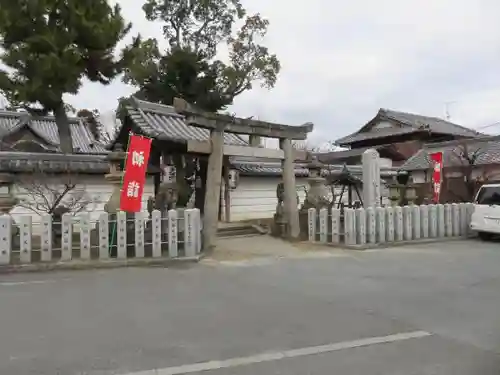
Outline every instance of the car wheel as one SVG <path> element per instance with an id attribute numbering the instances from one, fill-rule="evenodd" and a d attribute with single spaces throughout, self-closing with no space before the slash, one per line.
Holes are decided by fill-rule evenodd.
<path id="1" fill-rule="evenodd" d="M 480 239 L 484 241 L 488 241 L 492 239 L 493 235 L 491 233 L 485 232 L 478 232 L 478 235 Z"/>

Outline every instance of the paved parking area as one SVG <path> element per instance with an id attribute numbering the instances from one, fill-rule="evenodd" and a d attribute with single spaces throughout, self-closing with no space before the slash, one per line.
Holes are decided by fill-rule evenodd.
<path id="1" fill-rule="evenodd" d="M 328 255 L 287 258 L 248 259 L 230 262 L 210 262 L 179 268 L 152 268 L 14 275 L 0 277 L 0 373 L 12 375 L 40 374 L 141 375 L 194 374 L 220 375 L 287 374 L 291 375 L 370 374 L 499 374 L 500 367 L 500 244 L 474 241 L 453 242 L 368 251 L 333 251 Z"/>

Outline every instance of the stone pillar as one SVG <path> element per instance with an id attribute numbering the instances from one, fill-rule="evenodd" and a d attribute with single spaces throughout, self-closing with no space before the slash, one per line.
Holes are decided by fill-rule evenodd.
<path id="1" fill-rule="evenodd" d="M 395 218 L 395 240 L 398 241 L 403 241 L 404 237 L 403 213 L 403 211 L 402 206 L 398 206 L 394 208 Z"/>
<path id="2" fill-rule="evenodd" d="M 395 239 L 395 208 L 391 207 L 387 207 L 386 210 L 387 222 L 386 220 L 387 234 L 387 242 L 393 242 Z"/>
<path id="3" fill-rule="evenodd" d="M 215 239 L 217 231 L 218 219 L 220 204 L 220 195 L 222 179 L 224 136 L 223 129 L 218 129 L 216 130 L 211 130 L 211 154 L 209 155 L 204 209 L 203 224 L 203 246 L 204 250 L 211 251 L 215 243 Z"/>
<path id="4" fill-rule="evenodd" d="M 421 238 L 421 207 L 416 205 L 412 205 L 411 207 L 412 211 L 412 217 L 413 235 L 413 239 L 418 240 Z"/>
<path id="5" fill-rule="evenodd" d="M 460 214 L 460 235 L 463 236 L 467 236 L 468 231 L 467 214 L 467 206 L 465 203 L 461 203 L 459 208 Z"/>
<path id="6" fill-rule="evenodd" d="M 374 149 L 367 149 L 362 156 L 362 162 L 363 168 L 362 172 L 363 188 L 363 203 L 365 208 L 372 207 L 376 207 L 380 206 L 380 199 L 381 195 L 380 190 L 380 158 L 378 152 Z"/>
<path id="7" fill-rule="evenodd" d="M 438 204 L 437 206 L 436 204 L 437 214 L 437 237 L 441 238 L 446 236 L 445 217 L 445 212 L 444 205 L 440 204 Z"/>
<path id="8" fill-rule="evenodd" d="M 340 213 L 340 209 L 332 209 L 331 212 L 331 218 L 332 238 L 332 243 L 336 244 L 340 243 Z"/>
<path id="9" fill-rule="evenodd" d="M 368 242 L 371 244 L 375 244 L 377 241 L 377 234 L 376 217 L 376 213 L 375 208 L 370 207 L 366 209 L 367 220 L 367 224 Z"/>
<path id="10" fill-rule="evenodd" d="M 421 212 L 420 211 L 421 223 L 421 237 L 424 238 L 428 238 L 429 236 L 429 206 L 427 205 L 423 205 L 419 207 Z"/>
<path id="11" fill-rule="evenodd" d="M 346 245 L 355 245 L 356 243 L 356 229 L 355 225 L 356 221 L 355 214 L 355 210 L 351 209 L 348 208 L 344 210 L 344 241 Z"/>
<path id="12" fill-rule="evenodd" d="M 327 208 L 323 208 L 319 210 L 319 222 L 320 242 L 323 243 L 327 243 L 328 241 L 328 223 L 329 213 Z"/>
<path id="13" fill-rule="evenodd" d="M 446 237 L 452 237 L 453 235 L 453 223 L 452 212 L 452 208 L 451 204 L 445 204 L 445 225 Z"/>
<path id="14" fill-rule="evenodd" d="M 467 220 L 467 231 L 466 235 L 470 235 L 472 232 L 471 227 L 470 229 L 471 218 L 474 211 L 474 204 L 472 203 L 466 203 Z"/>
<path id="15" fill-rule="evenodd" d="M 385 208 L 381 207 L 377 207 L 376 210 L 376 223 L 377 241 L 380 243 L 385 243 L 386 241 L 386 212 Z"/>
<path id="16" fill-rule="evenodd" d="M 298 207 L 296 193 L 295 173 L 294 162 L 294 154 L 292 144 L 290 139 L 280 139 L 280 147 L 284 153 L 284 158 L 282 163 L 284 190 L 284 209 L 288 227 L 288 237 L 291 239 L 299 239 L 300 233 Z"/>
<path id="17" fill-rule="evenodd" d="M 439 229 L 439 217 L 437 205 L 429 205 L 429 237 L 432 238 L 437 238 L 440 232 Z M 443 220 L 444 222 L 444 217 Z"/>
<path id="18" fill-rule="evenodd" d="M 105 179 L 113 185 L 113 190 L 111 195 L 104 207 L 105 211 L 109 214 L 115 214 L 119 211 L 120 203 L 121 188 L 123 177 L 124 172 L 120 169 L 120 163 L 126 159 L 126 153 L 121 144 L 116 144 L 116 150 L 108 154 L 107 159 L 110 164 L 110 169 L 109 173 L 105 175 Z"/>
<path id="19" fill-rule="evenodd" d="M 457 203 L 453 203 L 452 206 L 452 235 L 455 236 L 460 236 L 461 232 L 460 227 L 460 213 L 459 206 Z"/>
<path id="20" fill-rule="evenodd" d="M 404 241 L 408 241 L 412 240 L 412 208 L 407 205 L 403 207 L 403 219 L 404 231 L 403 229 L 404 235 Z"/>
<path id="21" fill-rule="evenodd" d="M 356 209 L 356 223 L 357 243 L 361 245 L 367 244 L 366 243 L 367 239 L 366 224 L 367 223 L 366 216 L 366 212 L 364 208 L 358 208 L 360 209 Z"/>

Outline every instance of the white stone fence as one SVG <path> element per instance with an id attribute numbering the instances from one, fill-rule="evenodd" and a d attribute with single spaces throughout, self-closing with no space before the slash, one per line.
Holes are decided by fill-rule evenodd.
<path id="1" fill-rule="evenodd" d="M 163 215 L 157 210 L 153 211 L 151 217 L 145 220 L 143 212 L 128 216 L 123 211 L 115 215 L 101 214 L 97 222 L 92 224 L 89 213 L 76 217 L 70 214 L 65 214 L 59 223 L 53 222 L 51 215 L 43 215 L 41 221 L 41 230 L 39 236 L 33 233 L 32 216 L 23 216 L 16 224 L 9 215 L 0 215 L 0 265 L 6 265 L 42 262 L 55 262 L 77 260 L 109 260 L 115 258 L 121 260 L 132 258 L 161 258 L 196 257 L 202 249 L 200 209 L 186 209 L 182 218 L 176 210 L 170 210 Z"/>
<path id="2" fill-rule="evenodd" d="M 310 242 L 351 245 L 374 245 L 388 243 L 457 237 L 467 237 L 470 233 L 469 224 L 474 208 L 472 203 L 424 205 L 405 206 L 350 209 L 345 209 L 342 218 L 340 209 L 332 209 L 330 214 L 327 208 L 317 211 L 314 207 L 308 210 L 308 237 Z"/>

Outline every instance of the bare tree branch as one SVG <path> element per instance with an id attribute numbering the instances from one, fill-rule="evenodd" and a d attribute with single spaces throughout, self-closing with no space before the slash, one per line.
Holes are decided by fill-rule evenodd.
<path id="1" fill-rule="evenodd" d="M 471 202 L 475 192 L 479 181 L 486 181 L 488 178 L 487 174 L 483 171 L 483 175 L 476 178 L 473 177 L 473 171 L 476 166 L 476 162 L 480 155 L 484 154 L 484 149 L 480 147 L 472 147 L 465 141 L 452 150 L 452 154 L 457 162 L 460 172 L 463 177 L 467 194 L 466 196 L 462 196 L 451 189 L 448 189 L 452 195 L 465 202 Z"/>
<path id="2" fill-rule="evenodd" d="M 93 202 L 92 198 L 87 192 L 78 175 L 72 174 L 68 172 L 55 174 L 51 173 L 45 173 L 40 170 L 27 175 L 19 175 L 15 181 L 15 185 L 21 190 L 21 196 L 17 205 L 37 214 L 48 214 L 52 215 L 58 210 L 75 214 L 81 212 Z"/>

